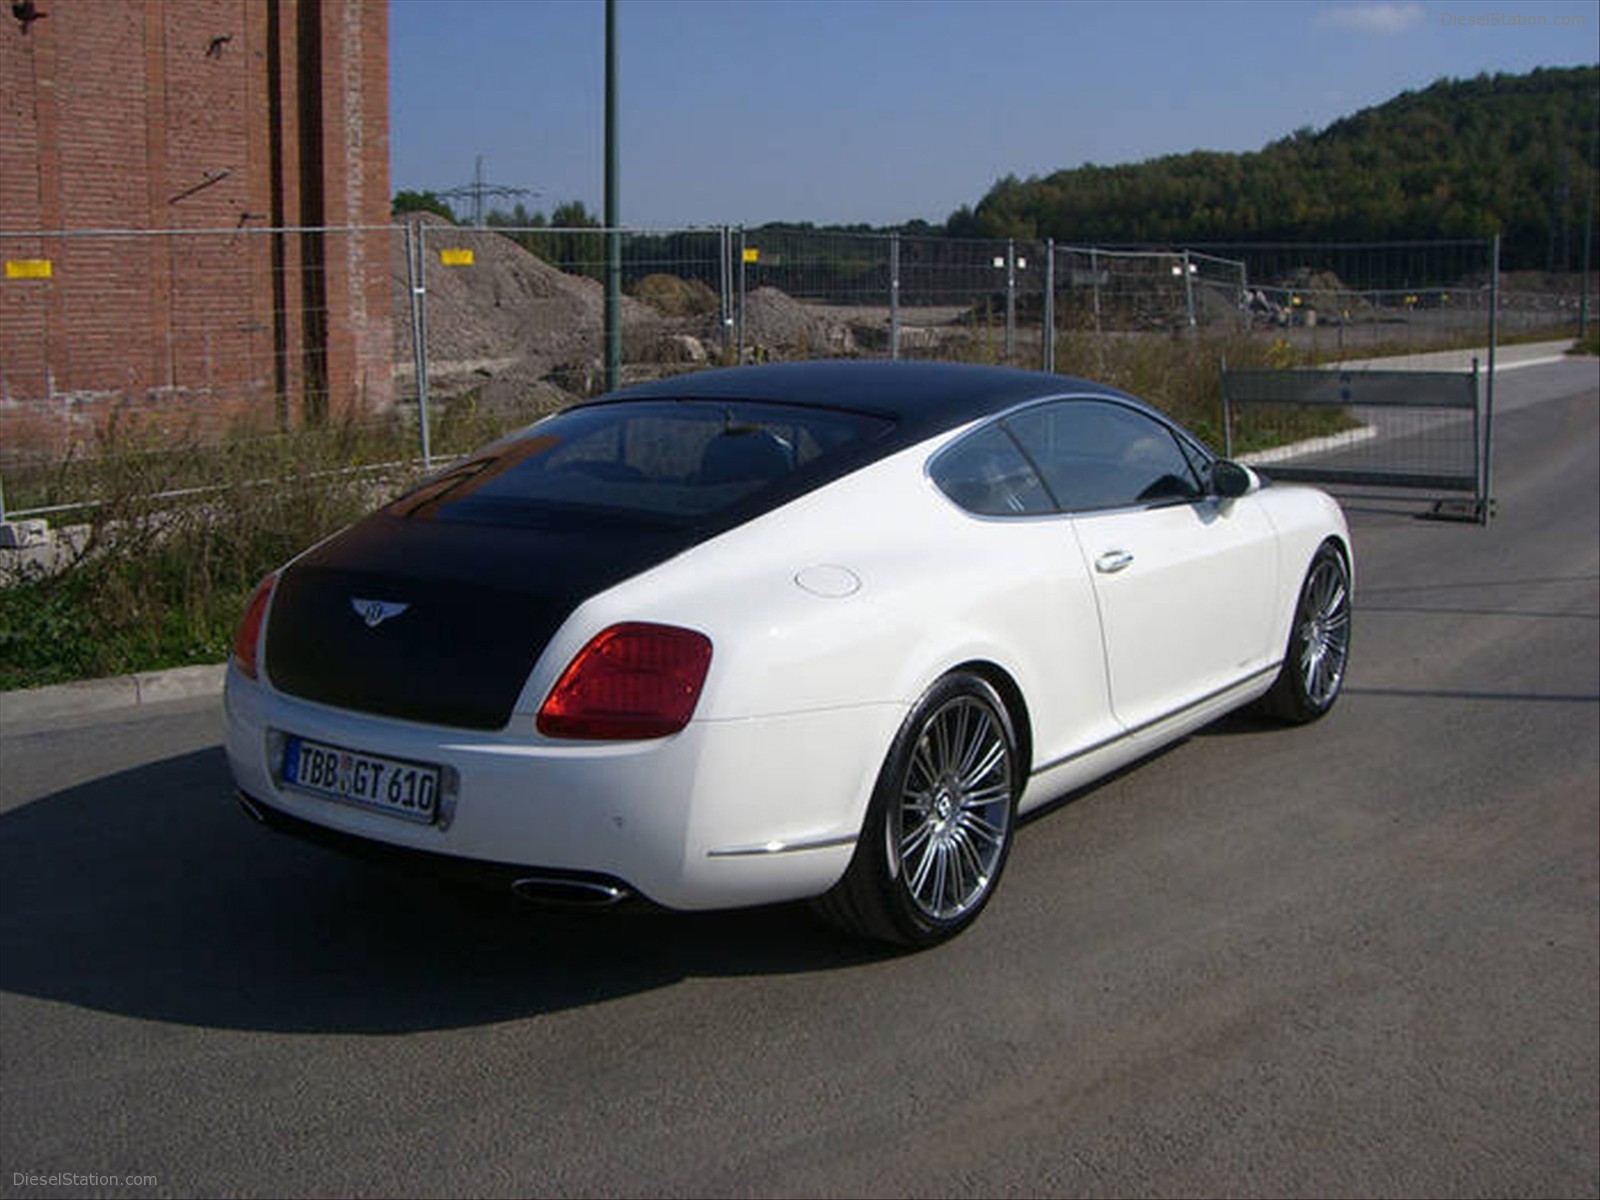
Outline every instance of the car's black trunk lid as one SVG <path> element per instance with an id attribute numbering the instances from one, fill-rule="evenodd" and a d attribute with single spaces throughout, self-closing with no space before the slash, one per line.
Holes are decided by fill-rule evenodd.
<path id="1" fill-rule="evenodd" d="M 677 553 L 694 539 L 687 531 L 633 528 L 613 531 L 487 526 L 420 520 L 379 513 L 301 557 L 285 571 L 275 591 L 266 639 L 265 673 L 273 686 L 291 695 L 356 711 L 465 728 L 504 728 L 530 671 L 556 630 L 584 599 Z"/>

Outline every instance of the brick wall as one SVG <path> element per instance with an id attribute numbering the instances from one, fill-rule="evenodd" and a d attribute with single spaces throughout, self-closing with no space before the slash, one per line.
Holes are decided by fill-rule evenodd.
<path id="1" fill-rule="evenodd" d="M 387 235 L 272 233 L 284 225 L 356 226 L 388 223 L 387 7 L 363 0 L 51 0 L 25 34 L 6 6 L 0 10 L 0 255 L 12 268 L 0 277 L 0 452 L 40 436 L 89 431 L 111 411 L 125 409 L 214 419 L 248 405 L 285 415 L 392 403 Z"/>

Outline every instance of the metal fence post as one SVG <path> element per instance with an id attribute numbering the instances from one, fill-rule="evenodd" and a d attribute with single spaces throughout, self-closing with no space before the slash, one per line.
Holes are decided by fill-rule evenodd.
<path id="1" fill-rule="evenodd" d="M 733 279 L 731 258 L 732 246 L 732 230 L 726 224 L 720 227 L 719 262 L 719 323 L 721 350 L 725 361 L 733 348 Z"/>
<path id="2" fill-rule="evenodd" d="M 1016 311 L 1016 264 L 1015 243 L 1013 239 L 1008 239 L 1006 249 L 1006 306 L 1005 357 L 1008 365 L 1014 365 L 1015 355 Z"/>
<path id="3" fill-rule="evenodd" d="M 1182 260 L 1182 268 L 1184 281 L 1187 322 L 1188 327 L 1192 332 L 1196 327 L 1196 316 L 1195 311 L 1193 278 L 1195 269 L 1191 259 L 1190 251 L 1186 249 L 1183 253 Z"/>
<path id="4" fill-rule="evenodd" d="M 416 381 L 421 454 L 425 470 L 431 470 L 431 441 L 428 396 L 428 370 L 426 340 L 426 231 L 419 222 L 407 222 L 405 226 L 406 238 L 406 251 L 413 358 Z"/>
<path id="5" fill-rule="evenodd" d="M 1089 251 L 1092 288 L 1092 308 L 1095 333 L 1098 340 L 1101 333 L 1101 302 L 1100 279 L 1098 264 L 1098 250 L 1091 247 Z"/>
<path id="6" fill-rule="evenodd" d="M 1052 374 L 1055 370 L 1055 247 L 1054 238 L 1046 240 L 1045 259 L 1045 287 L 1043 301 L 1042 354 L 1042 369 Z"/>
<path id="7" fill-rule="evenodd" d="M 1592 260 L 1596 186 L 1592 168 L 1586 191 L 1582 261 L 1581 268 L 1578 334 L 1580 341 L 1586 339 L 1589 331 L 1590 309 L 1590 276 Z M 1591 150 L 1589 159 L 1590 165 L 1600 164 L 1600 126 L 1591 133 Z"/>
<path id="8" fill-rule="evenodd" d="M 1219 356 L 1220 391 L 1222 412 L 1223 457 L 1231 460 L 1233 452 L 1232 446 L 1231 407 L 1227 382 L 1226 354 Z"/>
<path id="9" fill-rule="evenodd" d="M 899 359 L 899 338 L 900 328 L 899 305 L 900 279 L 900 233 L 896 231 L 890 234 L 889 245 L 889 354 L 891 359 Z"/>
<path id="10" fill-rule="evenodd" d="M 1492 429 L 1494 405 L 1498 323 L 1500 262 L 1500 237 L 1497 233 L 1492 239 L 1490 246 L 1490 294 L 1489 333 L 1487 353 L 1487 380 L 1483 430 L 1482 483 L 1480 489 L 1478 520 L 1480 524 L 1487 525 L 1490 514 L 1492 475 Z"/>
<path id="11" fill-rule="evenodd" d="M 1475 353 L 1471 359 L 1471 367 L 1473 406 L 1472 414 L 1473 442 L 1475 448 L 1482 446 L 1483 416 L 1480 401 L 1482 390 L 1479 358 Z M 1484 475 L 1485 466 L 1481 452 L 1475 465 L 1477 501 L 1475 514 L 1480 520 L 1487 492 L 1487 487 Z"/>
<path id="12" fill-rule="evenodd" d="M 738 236 L 739 250 L 737 308 L 737 354 L 736 363 L 743 364 L 745 356 L 745 337 L 746 333 L 745 322 L 747 276 L 746 269 L 746 231 L 741 225 Z"/>
<path id="13" fill-rule="evenodd" d="M 1236 300 L 1236 307 L 1240 318 L 1241 332 L 1247 334 L 1251 327 L 1251 315 L 1248 274 L 1248 268 L 1246 262 L 1242 259 L 1238 261 L 1239 283 L 1239 288 Z"/>

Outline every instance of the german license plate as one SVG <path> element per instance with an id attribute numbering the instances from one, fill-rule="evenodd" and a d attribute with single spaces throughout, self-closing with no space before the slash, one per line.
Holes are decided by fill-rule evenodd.
<path id="1" fill-rule="evenodd" d="M 286 739 L 282 772 L 284 782 L 303 791 L 372 808 L 409 821 L 428 823 L 434 822 L 438 806 L 440 770 L 437 766 L 386 757 L 317 742 L 290 735 Z"/>

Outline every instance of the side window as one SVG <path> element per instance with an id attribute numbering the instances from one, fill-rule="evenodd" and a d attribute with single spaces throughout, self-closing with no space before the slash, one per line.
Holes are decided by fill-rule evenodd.
<path id="1" fill-rule="evenodd" d="M 1035 472 L 1009 435 L 999 425 L 991 424 L 964 438 L 940 455 L 930 467 L 930 475 L 938 487 L 961 508 L 978 515 L 997 516 L 1037 515 L 1057 511 L 1049 495 Z"/>
<path id="2" fill-rule="evenodd" d="M 1202 492 L 1209 492 L 1212 485 L 1211 477 L 1212 459 L 1208 453 L 1188 437 L 1179 437 L 1178 443 L 1195 476 L 1200 481 Z"/>
<path id="3" fill-rule="evenodd" d="M 1048 487 L 1066 511 L 1079 511 L 1198 499 L 1204 492 L 1192 466 L 1168 427 L 1136 410 L 1115 403 L 1092 400 L 1070 400 L 1039 406 L 1007 419 L 1005 424 L 1041 472 Z"/>

